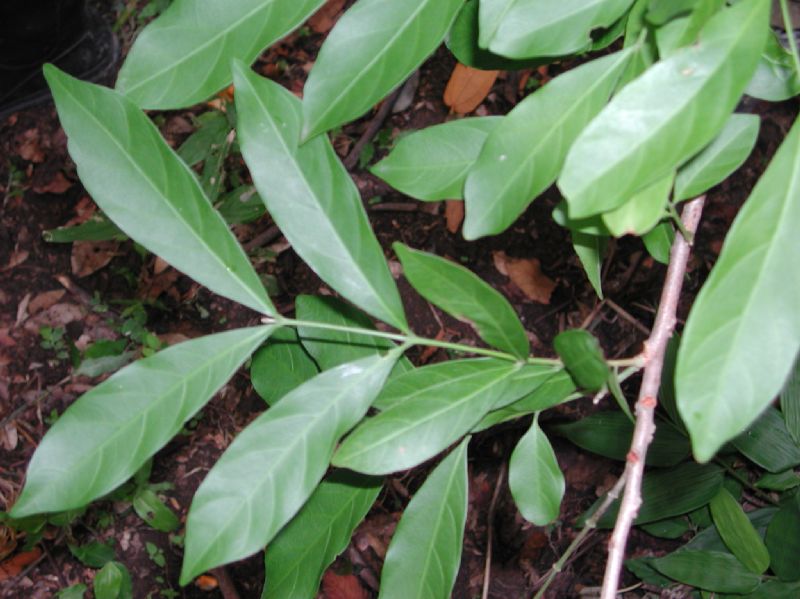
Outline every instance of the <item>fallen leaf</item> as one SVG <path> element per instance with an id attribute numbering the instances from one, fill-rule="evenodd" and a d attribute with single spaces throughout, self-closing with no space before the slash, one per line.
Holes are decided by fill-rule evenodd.
<path id="1" fill-rule="evenodd" d="M 216 578 L 212 576 L 208 575 L 201 575 L 195 580 L 195 584 L 200 590 L 208 592 L 215 590 L 218 586 L 218 582 Z"/>
<path id="2" fill-rule="evenodd" d="M 18 432 L 14 422 L 8 422 L 0 431 L 0 445 L 7 451 L 12 451 L 17 447 L 18 441 Z"/>
<path id="3" fill-rule="evenodd" d="M 29 255 L 29 251 L 24 249 L 16 249 L 12 254 L 7 265 L 3 267 L 3 270 L 8 270 L 12 269 L 26 261 Z"/>
<path id="4" fill-rule="evenodd" d="M 556 287 L 556 283 L 541 271 L 540 261 L 535 258 L 510 258 L 503 251 L 493 252 L 493 259 L 496 269 L 502 274 L 508 276 L 514 284 L 529 300 L 544 304 L 549 304 L 552 293 Z"/>
<path id="5" fill-rule="evenodd" d="M 62 194 L 73 186 L 73 182 L 67 179 L 61 171 L 58 171 L 52 179 L 47 184 L 40 186 L 34 186 L 33 191 L 39 194 L 49 193 L 54 194 Z"/>
<path id="6" fill-rule="evenodd" d="M 34 315 L 43 310 L 47 309 L 58 302 L 65 294 L 65 289 L 57 289 L 50 291 L 44 292 L 37 295 L 29 301 L 28 310 L 29 314 Z"/>
<path id="7" fill-rule="evenodd" d="M 308 23 L 309 27 L 316 33 L 326 33 L 333 27 L 337 20 L 339 14 L 342 10 L 346 0 L 327 0 L 323 7 L 316 12 L 313 16 L 309 18 Z"/>
<path id="8" fill-rule="evenodd" d="M 39 130 L 35 128 L 31 128 L 21 133 L 18 138 L 17 143 L 17 153 L 19 157 L 29 162 L 40 163 L 44 161 L 45 156 L 40 146 L 40 137 Z"/>
<path id="9" fill-rule="evenodd" d="M 445 217 L 447 230 L 451 233 L 456 234 L 464 219 L 464 202 L 459 200 L 447 200 L 445 203 Z"/>
<path id="10" fill-rule="evenodd" d="M 31 298 L 31 293 L 27 293 L 22 299 L 18 305 L 16 313 L 16 319 L 15 326 L 18 326 L 28 318 L 28 306 L 30 302 Z"/>
<path id="11" fill-rule="evenodd" d="M 79 305 L 64 303 L 57 303 L 28 320 L 25 324 L 24 328 L 29 331 L 38 332 L 42 326 L 63 327 L 72 322 L 83 319 L 85 315 L 84 311 Z"/>
<path id="12" fill-rule="evenodd" d="M 365 590 L 361 585 L 357 577 L 352 574 L 340 575 L 331 570 L 325 572 L 322 581 L 322 592 L 325 599 L 367 599 L 367 595 Z"/>
<path id="13" fill-rule="evenodd" d="M 443 102 L 457 114 L 465 114 L 473 111 L 481 104 L 490 91 L 500 71 L 488 71 L 476 69 L 457 63 L 445 89 Z"/>
<path id="14" fill-rule="evenodd" d="M 72 273 L 79 278 L 85 277 L 92 274 L 107 265 L 117 254 L 119 243 L 112 241 L 79 241 L 73 243 L 71 259 L 71 265 Z"/>
<path id="15" fill-rule="evenodd" d="M 15 550 L 17 545 L 16 536 L 16 532 L 11 528 L 4 525 L 0 525 L 0 560 L 4 560 Z"/>
<path id="16" fill-rule="evenodd" d="M 156 300 L 162 293 L 166 293 L 178 302 L 182 301 L 175 284 L 181 274 L 174 269 L 170 268 L 150 278 L 141 281 L 137 293 L 138 298 Z"/>
<path id="17" fill-rule="evenodd" d="M 26 567 L 37 560 L 41 555 L 41 551 L 38 547 L 31 550 L 16 555 L 12 558 L 0 563 L 0 581 L 15 577 Z"/>

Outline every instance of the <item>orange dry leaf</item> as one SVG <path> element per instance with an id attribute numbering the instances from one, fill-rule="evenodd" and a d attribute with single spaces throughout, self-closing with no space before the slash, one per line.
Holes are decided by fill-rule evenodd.
<path id="1" fill-rule="evenodd" d="M 38 559 L 41 555 L 41 549 L 35 548 L 30 551 L 19 553 L 12 558 L 0 563 L 0 581 L 6 580 L 14 577 L 21 573 L 23 569 Z"/>
<path id="2" fill-rule="evenodd" d="M 443 102 L 456 113 L 465 114 L 473 111 L 481 104 L 490 91 L 500 71 L 489 71 L 474 69 L 458 62 L 452 73 L 444 93 Z"/>
<path id="3" fill-rule="evenodd" d="M 529 300 L 544 304 L 549 304 L 552 293 L 556 287 L 556 283 L 541 271 L 540 262 L 537 258 L 510 258 L 502 251 L 492 253 L 495 266 L 500 273 L 509 277 L 516 287 L 518 287 Z"/>
<path id="4" fill-rule="evenodd" d="M 340 575 L 329 569 L 322 578 L 322 592 L 325 599 L 367 599 L 367 594 L 357 578 L 353 574 Z"/>
<path id="5" fill-rule="evenodd" d="M 324 6 L 313 15 L 308 21 L 309 26 L 315 33 L 326 33 L 332 28 L 344 6 L 346 0 L 327 0 Z"/>
<path id="6" fill-rule="evenodd" d="M 445 203 L 445 212 L 446 226 L 449 232 L 455 234 L 458 230 L 462 223 L 464 218 L 464 202 L 459 200 L 447 200 Z"/>
<path id="7" fill-rule="evenodd" d="M 200 590 L 208 592 L 215 590 L 218 586 L 218 582 L 216 578 L 210 575 L 201 575 L 195 580 L 195 584 Z"/>

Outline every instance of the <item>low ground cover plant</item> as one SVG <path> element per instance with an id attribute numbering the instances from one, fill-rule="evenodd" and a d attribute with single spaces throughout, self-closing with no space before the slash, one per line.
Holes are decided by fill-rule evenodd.
<path id="1" fill-rule="evenodd" d="M 673 533 L 693 524 L 709 538 L 682 553 L 629 565 L 641 578 L 684 582 L 705 591 L 754 596 L 789 596 L 797 591 L 797 574 L 788 566 L 800 553 L 785 531 L 800 532 L 797 476 L 800 411 L 796 364 L 800 342 L 800 237 L 800 129 L 794 125 L 733 224 L 719 259 L 698 297 L 680 339 L 667 348 L 689 247 L 706 191 L 733 173 L 751 153 L 758 131 L 758 117 L 734 112 L 743 94 L 774 101 L 797 95 L 800 57 L 782 48 L 770 26 L 770 3 L 763 0 L 581 0 L 357 0 L 327 36 L 300 98 L 248 68 L 262 50 L 298 27 L 321 6 L 322 0 L 243 0 L 237 3 L 176 1 L 139 34 L 113 90 L 76 80 L 52 67 L 44 68 L 82 182 L 104 213 L 125 235 L 213 291 L 256 311 L 262 324 L 186 341 L 128 365 L 76 401 L 54 424 L 33 456 L 24 489 L 10 513 L 15 519 L 79 508 L 114 491 L 147 463 L 248 359 L 254 385 L 269 407 L 238 435 L 200 485 L 187 518 L 182 582 L 267 547 L 265 597 L 314 597 L 324 570 L 344 547 L 381 490 L 382 477 L 443 456 L 409 504 L 387 551 L 380 597 L 448 597 L 458 569 L 467 504 L 466 460 L 470 435 L 510 419 L 533 415 L 530 427 L 509 458 L 509 487 L 523 517 L 541 526 L 557 518 L 565 481 L 538 416 L 542 411 L 586 394 L 613 394 L 622 411 L 556 431 L 589 448 L 627 459 L 626 494 L 618 508 L 612 494 L 587 522 L 605 527 L 619 514 L 603 596 L 614 597 L 628 529 L 633 522 Z M 526 97 L 507 116 L 458 119 L 410 134 L 372 171 L 395 188 L 421 201 L 464 200 L 466 239 L 501 233 L 554 182 L 565 199 L 552 216 L 571 232 L 573 245 L 596 292 L 602 294 L 600 271 L 608 238 L 639 235 L 653 257 L 670 265 L 659 315 L 643 354 L 607 361 L 596 339 L 583 330 L 564 331 L 554 342 L 558 358 L 532 357 L 526 331 L 508 300 L 468 269 L 400 242 L 392 246 L 407 280 L 421 296 L 447 313 L 471 323 L 487 348 L 422 338 L 407 320 L 397 287 L 356 188 L 325 133 L 364 114 L 416 70 L 444 42 L 464 65 L 508 69 L 578 58 L 576 65 Z M 212 201 L 219 193 L 212 177 L 199 179 L 190 167 L 203 147 L 172 151 L 144 110 L 182 108 L 204 100 L 232 82 L 234 87 L 236 138 L 263 206 L 297 253 L 340 298 L 300 296 L 292 317 L 277 312 L 261 279 Z M 729 462 L 730 445 L 770 473 L 760 487 L 782 493 L 780 507 L 745 515 L 736 501 L 742 476 Z M 448 348 L 459 358 L 415 369 L 403 352 L 419 345 Z M 641 369 L 645 373 L 634 417 L 618 386 Z M 777 462 L 756 457 L 752 436 L 772 439 Z M 649 454 L 656 397 L 666 407 Z M 227 140 L 227 119 L 220 119 L 218 136 Z M 653 467 L 641 482 L 645 460 Z"/>

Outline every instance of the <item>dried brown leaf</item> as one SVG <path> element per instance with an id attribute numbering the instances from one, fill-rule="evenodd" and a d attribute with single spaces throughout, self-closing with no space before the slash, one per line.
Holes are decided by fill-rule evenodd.
<path id="1" fill-rule="evenodd" d="M 308 23 L 309 27 L 316 33 L 327 33 L 335 24 L 345 4 L 345 0 L 328 0 L 313 16 L 309 18 Z"/>
<path id="2" fill-rule="evenodd" d="M 57 289 L 50 291 L 44 292 L 37 295 L 31 300 L 28 306 L 28 312 L 33 315 L 47 309 L 61 300 L 65 293 L 65 289 Z"/>
<path id="3" fill-rule="evenodd" d="M 447 230 L 451 233 L 455 234 L 459 230 L 464 218 L 464 202 L 459 200 L 447 200 L 445 203 L 445 217 Z"/>
<path id="4" fill-rule="evenodd" d="M 92 274 L 107 265 L 117 254 L 119 247 L 119 243 L 112 241 L 81 241 L 73 243 L 72 249 L 71 262 L 72 273 L 79 278 L 85 277 Z"/>
<path id="5" fill-rule="evenodd" d="M 445 90 L 443 102 L 457 114 L 465 114 L 473 111 L 481 104 L 491 90 L 500 71 L 488 71 L 475 69 L 462 64 L 457 63 L 452 73 Z"/>
<path id="6" fill-rule="evenodd" d="M 365 590 L 361 585 L 357 577 L 352 574 L 340 575 L 332 570 L 328 570 L 324 575 L 322 581 L 322 592 L 325 599 L 367 599 L 367 594 Z"/>
<path id="7" fill-rule="evenodd" d="M 43 185 L 33 187 L 33 191 L 39 194 L 49 193 L 54 194 L 62 194 L 72 187 L 74 183 L 65 177 L 61 171 L 58 171 L 49 182 Z"/>
<path id="8" fill-rule="evenodd" d="M 549 304 L 551 296 L 557 284 L 541 271 L 540 261 L 535 258 L 511 258 L 501 251 L 493 252 L 493 259 L 495 266 L 500 273 L 509 277 L 512 282 L 529 300 L 544 304 Z"/>

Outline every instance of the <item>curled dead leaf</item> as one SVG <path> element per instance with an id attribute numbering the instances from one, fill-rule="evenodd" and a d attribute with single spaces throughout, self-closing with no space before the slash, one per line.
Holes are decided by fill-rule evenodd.
<path id="1" fill-rule="evenodd" d="M 443 102 L 457 114 L 465 114 L 473 111 L 481 104 L 491 90 L 500 71 L 488 71 L 476 69 L 457 63 L 452 73 L 445 90 Z"/>
<path id="2" fill-rule="evenodd" d="M 352 574 L 340 575 L 332 570 L 328 570 L 324 575 L 322 581 L 322 592 L 325 599 L 367 599 L 367 595 L 365 590 L 361 585 L 357 577 Z"/>
<path id="3" fill-rule="evenodd" d="M 57 289 L 38 294 L 29 301 L 28 308 L 29 314 L 34 315 L 49 308 L 61 300 L 65 293 L 65 289 Z"/>
<path id="4" fill-rule="evenodd" d="M 71 259 L 71 268 L 74 275 L 80 278 L 90 275 L 107 265 L 117 254 L 119 247 L 119 243 L 112 241 L 80 241 L 73 243 Z"/>
<path id="5" fill-rule="evenodd" d="M 454 234 L 459 230 L 464 218 L 464 202 L 459 200 L 445 200 L 445 211 L 446 227 L 449 232 Z"/>
<path id="6" fill-rule="evenodd" d="M 557 284 L 541 271 L 540 261 L 535 258 L 511 258 L 501 251 L 493 252 L 493 259 L 496 269 L 502 274 L 509 277 L 513 284 L 530 300 L 538 303 L 549 304 L 551 296 Z"/>

